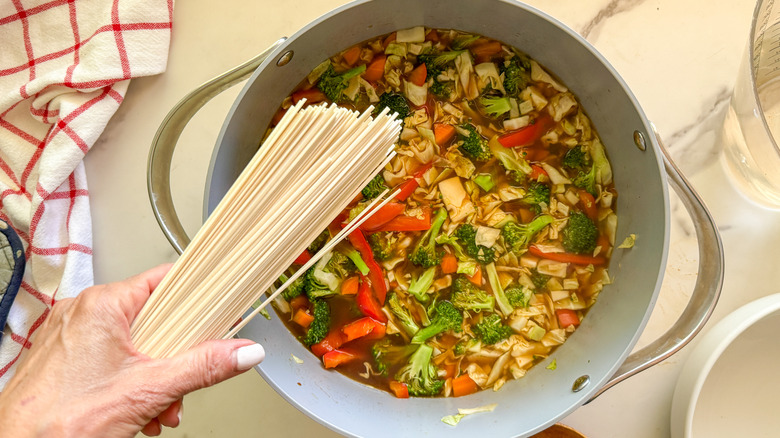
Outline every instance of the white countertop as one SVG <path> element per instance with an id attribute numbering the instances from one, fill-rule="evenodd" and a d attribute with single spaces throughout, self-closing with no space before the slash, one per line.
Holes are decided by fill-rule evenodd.
<path id="1" fill-rule="evenodd" d="M 726 253 L 725 285 L 720 302 L 706 328 L 745 302 L 776 292 L 780 274 L 774 263 L 780 241 L 780 213 L 760 209 L 741 198 L 729 184 L 719 162 L 718 132 L 747 38 L 754 2 L 746 0 L 567 0 L 547 1 L 537 0 L 528 2 L 559 19 L 587 38 L 614 66 L 633 91 L 649 118 L 654 122 L 675 159 L 707 203 L 721 231 Z M 308 0 L 283 2 L 226 0 L 219 2 L 189 0 L 176 3 L 168 69 L 163 75 L 133 80 L 123 104 L 86 159 L 93 215 L 95 282 L 100 283 L 118 280 L 163 262 L 174 261 L 176 256 L 153 218 L 146 191 L 147 152 L 159 123 L 180 98 L 206 80 L 254 56 L 282 36 L 291 35 L 313 19 L 341 4 L 344 0 Z M 164 436 L 230 437 L 271 436 L 337 436 L 285 402 L 253 371 L 238 378 L 186 397 L 183 424 L 179 429 L 165 431 Z M 666 361 L 624 382 L 561 421 L 592 437 L 669 437 L 669 417 L 676 378 L 691 346 Z M 205 176 L 212 148 L 227 111 L 239 89 L 235 87 L 209 103 L 186 129 L 175 156 L 172 175 L 174 198 L 186 229 L 193 233 L 200 223 Z M 640 343 L 647 342 L 670 326 L 685 305 L 696 275 L 698 252 L 692 227 L 680 203 L 673 196 L 671 249 L 661 297 Z"/>

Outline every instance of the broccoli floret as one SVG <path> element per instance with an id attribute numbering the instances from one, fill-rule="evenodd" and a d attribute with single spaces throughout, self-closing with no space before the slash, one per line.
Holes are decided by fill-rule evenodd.
<path id="1" fill-rule="evenodd" d="M 304 290 L 307 296 L 311 300 L 317 298 L 321 298 L 335 295 L 336 291 L 332 290 L 326 285 L 322 284 L 314 275 L 315 267 L 312 267 L 301 277 L 304 278 Z"/>
<path id="2" fill-rule="evenodd" d="M 488 142 L 488 144 L 490 151 L 499 161 L 512 178 L 516 180 L 521 178 L 524 179 L 525 175 L 529 175 L 532 171 L 530 164 L 523 158 L 515 154 L 514 150 L 504 147 L 495 137 Z"/>
<path id="3" fill-rule="evenodd" d="M 611 166 L 606 157 L 603 146 L 599 141 L 595 140 L 590 144 L 590 155 L 592 159 L 592 166 L 588 172 L 581 170 L 573 180 L 574 185 L 585 190 L 595 197 L 598 195 L 597 184 L 607 185 L 612 181 L 612 173 Z"/>
<path id="4" fill-rule="evenodd" d="M 518 284 L 512 284 L 505 289 L 505 294 L 511 305 L 516 308 L 521 307 L 525 308 L 528 307 L 532 292 L 526 288 Z"/>
<path id="5" fill-rule="evenodd" d="M 530 66 L 527 61 L 522 60 L 518 57 L 516 55 L 499 68 L 504 75 L 504 80 L 503 84 L 507 95 L 516 96 L 526 87 L 530 79 L 530 76 L 528 72 L 530 70 Z"/>
<path id="6" fill-rule="evenodd" d="M 325 270 L 334 273 L 343 279 L 358 271 L 363 275 L 368 275 L 369 269 L 359 252 L 349 245 L 341 241 L 336 247 L 336 251 L 334 251 L 331 259 L 328 263 Z"/>
<path id="7" fill-rule="evenodd" d="M 392 256 L 393 250 L 393 244 L 396 239 L 389 233 L 374 233 L 368 235 L 368 241 L 371 247 L 375 260 L 382 261 L 388 260 Z"/>
<path id="8" fill-rule="evenodd" d="M 424 268 L 429 268 L 440 264 L 444 253 L 442 250 L 437 250 L 435 240 L 439 233 L 443 224 L 447 218 L 447 211 L 443 208 L 439 208 L 436 213 L 432 222 L 431 227 L 419 240 L 409 258 L 411 262 Z"/>
<path id="9" fill-rule="evenodd" d="M 464 276 L 457 276 L 453 282 L 452 287 L 451 302 L 457 308 L 463 310 L 479 311 L 486 310 L 492 310 L 495 303 L 495 299 L 485 291 L 477 287 Z"/>
<path id="10" fill-rule="evenodd" d="M 309 326 L 303 341 L 305 345 L 309 346 L 321 342 L 326 336 L 329 330 L 330 322 L 330 306 L 325 300 L 319 299 L 314 299 L 312 302 L 312 312 L 314 319 Z"/>
<path id="11" fill-rule="evenodd" d="M 283 291 L 281 295 L 285 300 L 289 301 L 298 296 L 304 293 L 305 285 L 305 275 L 300 276 L 293 281 L 288 288 Z M 279 277 L 279 281 L 283 284 L 288 281 L 289 277 L 283 274 Z"/>
<path id="12" fill-rule="evenodd" d="M 445 331 L 452 330 L 459 333 L 462 330 L 463 316 L 459 310 L 449 301 L 439 301 L 434 308 L 435 314 L 430 325 L 419 330 L 412 338 L 411 343 L 416 344 L 420 344 L 433 337 Z"/>
<path id="13" fill-rule="evenodd" d="M 473 328 L 474 333 L 481 339 L 483 343 L 491 345 L 509 337 L 512 333 L 512 329 L 502 323 L 501 317 L 497 314 L 493 313 L 483 317 L 482 321 L 474 325 Z"/>
<path id="14" fill-rule="evenodd" d="M 317 87 L 333 102 L 339 102 L 343 96 L 343 91 L 347 86 L 350 79 L 364 72 L 366 68 L 365 64 L 346 71 L 340 74 L 336 74 L 331 63 L 320 77 Z"/>
<path id="15" fill-rule="evenodd" d="M 582 145 L 578 145 L 566 152 L 562 162 L 563 166 L 567 167 L 571 169 L 581 169 L 585 167 L 589 161 L 589 157 Z"/>
<path id="16" fill-rule="evenodd" d="M 461 261 L 474 261 L 466 255 L 464 251 L 462 246 L 458 242 L 458 238 L 453 232 L 453 235 L 440 234 L 436 239 L 436 243 L 442 245 L 446 244 L 450 246 L 458 259 Z"/>
<path id="17" fill-rule="evenodd" d="M 455 49 L 460 50 L 465 48 L 469 46 L 481 37 L 478 36 L 480 35 L 462 34 L 455 37 L 452 42 L 452 47 Z"/>
<path id="18" fill-rule="evenodd" d="M 598 229 L 594 223 L 583 212 L 572 212 L 569 217 L 568 223 L 562 232 L 563 237 L 562 243 L 566 251 L 578 254 L 583 254 L 592 253 L 596 246 L 596 242 L 599 234 Z"/>
<path id="19" fill-rule="evenodd" d="M 549 204 L 550 200 L 550 186 L 544 183 L 533 181 L 529 184 L 523 199 L 522 197 L 522 202 L 532 207 L 537 213 L 541 211 L 541 204 Z"/>
<path id="20" fill-rule="evenodd" d="M 402 368 L 396 375 L 396 380 L 407 385 L 410 396 L 433 396 L 439 394 L 444 385 L 444 381 L 438 378 L 438 368 L 431 362 L 433 354 L 433 348 L 426 345 L 420 345 L 417 349 L 411 356 L 407 365 Z"/>
<path id="21" fill-rule="evenodd" d="M 536 269 L 531 274 L 531 280 L 533 283 L 537 290 L 545 288 L 550 278 L 549 275 L 539 273 Z"/>
<path id="22" fill-rule="evenodd" d="M 388 107 L 391 113 L 398 113 L 398 119 L 404 119 L 412 113 L 407 99 L 400 93 L 386 92 L 379 97 L 379 101 L 374 111 L 374 115 L 379 114 L 384 108 Z"/>
<path id="23" fill-rule="evenodd" d="M 506 295 L 502 286 L 494 263 L 490 264 L 486 265 L 486 269 L 488 276 L 488 280 L 499 308 L 504 315 L 509 315 L 514 309 Z"/>
<path id="24" fill-rule="evenodd" d="M 528 224 L 520 224 L 512 222 L 507 223 L 501 230 L 501 235 L 503 238 L 507 249 L 517 254 L 519 254 L 525 250 L 530 243 L 533 237 L 546 226 L 553 222 L 554 218 L 549 215 L 540 215 Z"/>
<path id="25" fill-rule="evenodd" d="M 459 125 L 457 129 L 459 135 L 459 139 L 463 143 L 459 146 L 459 150 L 466 156 L 476 161 L 485 161 L 491 158 L 491 153 L 486 140 L 479 134 L 474 126 L 470 124 Z"/>
<path id="26" fill-rule="evenodd" d="M 440 99 L 448 99 L 452 92 L 452 82 L 442 82 L 437 79 L 437 77 L 433 76 L 429 72 L 429 77 L 433 77 L 433 83 L 427 90 Z"/>
<path id="27" fill-rule="evenodd" d="M 456 344 L 453 351 L 456 356 L 459 356 L 464 354 L 472 348 L 480 344 L 481 343 L 477 338 L 469 338 L 462 340 Z"/>
<path id="28" fill-rule="evenodd" d="M 440 53 L 434 50 L 430 50 L 425 53 L 421 54 L 417 57 L 417 60 L 425 64 L 428 77 L 434 77 L 438 75 L 447 64 L 453 61 L 465 51 L 463 50 L 459 50 L 443 52 Z"/>
<path id="29" fill-rule="evenodd" d="M 361 193 L 364 199 L 372 199 L 377 197 L 384 191 L 388 189 L 387 184 L 386 186 L 384 178 L 381 174 L 377 174 L 362 190 Z"/>
<path id="30" fill-rule="evenodd" d="M 312 255 L 317 253 L 321 249 L 325 246 L 325 245 L 330 239 L 330 232 L 326 229 L 309 245 L 308 250 Z"/>
<path id="31" fill-rule="evenodd" d="M 511 108 L 509 98 L 507 97 L 498 97 L 484 96 L 479 99 L 480 103 L 483 107 L 486 114 L 493 117 L 499 117 L 509 112 Z"/>
<path id="32" fill-rule="evenodd" d="M 417 350 L 417 346 L 409 344 L 399 345 L 394 344 L 390 338 L 386 337 L 372 345 L 372 355 L 377 366 L 377 370 L 384 375 L 387 375 L 389 367 L 394 364 L 406 361 L 409 356 Z"/>
<path id="33" fill-rule="evenodd" d="M 391 312 L 395 315 L 404 331 L 410 336 L 414 336 L 420 328 L 406 308 L 404 307 L 395 293 L 391 293 L 388 298 L 388 302 Z"/>
<path id="34" fill-rule="evenodd" d="M 495 258 L 495 250 L 485 246 L 476 244 L 476 230 L 471 224 L 462 224 L 455 230 L 454 235 L 460 242 L 466 254 L 470 257 L 475 259 L 482 264 L 488 264 L 493 262 Z"/>
<path id="35" fill-rule="evenodd" d="M 428 303 L 429 297 L 426 293 L 434 281 L 436 272 L 436 265 L 425 270 L 419 277 L 413 278 L 407 291 L 414 296 L 420 303 Z"/>

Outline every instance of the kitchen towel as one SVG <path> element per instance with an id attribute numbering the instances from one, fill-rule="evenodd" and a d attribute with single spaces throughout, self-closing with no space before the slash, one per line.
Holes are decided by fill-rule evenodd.
<path id="1" fill-rule="evenodd" d="M 57 300 L 74 296 L 93 283 L 90 205 L 83 159 L 123 100 L 130 78 L 161 73 L 166 65 L 172 25 L 173 0 L 5 0 L 0 3 L 0 219 L 9 223 L 22 239 L 27 262 L 20 289 L 9 313 L 0 345 L 0 390 L 10 378 L 19 360 L 31 345 L 31 338 Z"/>

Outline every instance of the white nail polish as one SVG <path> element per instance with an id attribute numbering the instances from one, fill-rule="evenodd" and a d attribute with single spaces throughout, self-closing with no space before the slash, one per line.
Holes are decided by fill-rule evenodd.
<path id="1" fill-rule="evenodd" d="M 252 344 L 239 348 L 236 352 L 236 366 L 239 371 L 246 370 L 262 362 L 265 357 L 265 352 L 263 347 L 259 344 Z"/>

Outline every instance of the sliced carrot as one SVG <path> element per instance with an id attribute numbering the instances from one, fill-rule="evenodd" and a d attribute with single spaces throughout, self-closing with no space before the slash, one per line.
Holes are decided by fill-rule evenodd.
<path id="1" fill-rule="evenodd" d="M 349 67 L 353 66 L 358 60 L 362 49 L 358 46 L 354 46 L 344 51 L 343 56 L 344 60 Z"/>
<path id="2" fill-rule="evenodd" d="M 478 286 L 482 286 L 482 274 L 481 267 L 477 265 L 474 275 L 466 277 L 472 282 L 472 283 Z"/>
<path id="3" fill-rule="evenodd" d="M 425 82 L 427 78 L 427 69 L 425 64 L 422 63 L 412 70 L 409 75 L 409 82 L 411 82 L 418 86 L 422 86 Z"/>
<path id="4" fill-rule="evenodd" d="M 393 32 L 384 39 L 383 44 L 383 48 L 386 49 L 389 45 L 391 43 L 395 41 L 397 37 L 397 33 L 395 32 Z"/>
<path id="5" fill-rule="evenodd" d="M 356 354 L 350 351 L 334 349 L 334 350 L 328 352 L 323 355 L 323 362 L 325 368 L 333 368 L 340 365 L 344 363 L 350 362 L 358 357 Z"/>
<path id="6" fill-rule="evenodd" d="M 548 177 L 548 175 L 544 168 L 538 165 L 531 165 L 532 171 L 530 175 L 529 174 L 529 178 L 534 180 L 539 181 L 539 178 L 543 176 Z"/>
<path id="7" fill-rule="evenodd" d="M 290 305 L 292 309 L 293 313 L 300 309 L 309 307 L 309 302 L 308 298 L 304 295 L 300 295 L 295 297 L 290 300 Z"/>
<path id="8" fill-rule="evenodd" d="M 600 233 L 599 237 L 597 239 L 597 246 L 599 246 L 602 248 L 602 252 L 606 252 L 610 247 L 611 245 L 609 239 L 609 237 L 604 233 Z"/>
<path id="9" fill-rule="evenodd" d="M 364 79 L 370 82 L 376 82 L 380 80 L 384 76 L 384 72 L 386 59 L 386 55 L 379 55 L 374 58 L 368 66 L 366 70 L 363 74 Z"/>
<path id="10" fill-rule="evenodd" d="M 582 210 L 588 218 L 597 223 L 598 217 L 598 208 L 596 204 L 595 199 L 591 194 L 581 188 L 578 192 L 578 195 L 580 200 L 579 204 Z"/>
<path id="11" fill-rule="evenodd" d="M 524 224 L 528 223 L 532 221 L 534 217 L 534 213 L 529 210 L 530 209 L 524 208 L 519 208 L 518 211 L 520 222 Z"/>
<path id="12" fill-rule="evenodd" d="M 301 99 L 306 98 L 308 104 L 312 104 L 320 102 L 327 100 L 327 98 L 323 92 L 316 88 L 311 88 L 304 90 L 300 90 L 292 94 L 292 99 L 294 104 L 301 100 Z"/>
<path id="13" fill-rule="evenodd" d="M 299 308 L 295 313 L 292 319 L 292 321 L 304 328 L 306 328 L 314 321 L 314 317 L 305 310 L 303 308 Z"/>
<path id="14" fill-rule="evenodd" d="M 455 363 L 444 363 L 439 367 L 445 371 L 445 378 L 453 378 L 455 375 L 457 371 L 457 364 Z"/>
<path id="15" fill-rule="evenodd" d="M 340 290 L 342 295 L 353 295 L 357 294 L 358 290 L 359 282 L 359 277 L 354 276 L 346 279 L 342 282 Z"/>
<path id="16" fill-rule="evenodd" d="M 452 380 L 452 385 L 453 395 L 456 397 L 462 396 L 474 393 L 480 389 L 474 380 L 470 378 L 468 374 L 462 374 L 462 375 Z"/>
<path id="17" fill-rule="evenodd" d="M 446 254 L 442 259 L 441 265 L 441 269 L 443 274 L 447 274 L 456 273 L 458 266 L 458 261 L 456 256 L 452 254 Z"/>
<path id="18" fill-rule="evenodd" d="M 442 123 L 435 123 L 433 126 L 434 135 L 435 139 L 437 145 L 441 147 L 446 146 L 448 142 L 454 138 L 455 134 L 455 128 L 453 125 Z"/>
<path id="19" fill-rule="evenodd" d="M 560 326 L 564 328 L 571 326 L 577 326 L 580 324 L 580 320 L 576 312 L 570 309 L 557 309 L 556 314 L 558 318 Z"/>
<path id="20" fill-rule="evenodd" d="M 492 41 L 482 44 L 474 45 L 469 48 L 475 57 L 487 57 L 492 56 L 498 54 L 501 50 L 501 43 L 497 41 Z"/>
<path id="21" fill-rule="evenodd" d="M 408 384 L 392 380 L 388 382 L 391 390 L 397 398 L 409 398 L 409 394 L 407 385 Z"/>
<path id="22" fill-rule="evenodd" d="M 426 34 L 425 38 L 425 41 L 437 42 L 439 41 L 439 37 L 438 33 L 436 29 L 432 29 Z"/>

